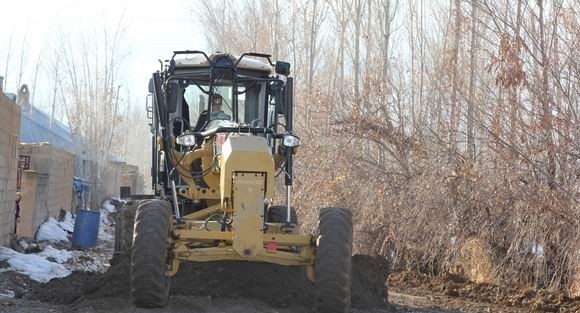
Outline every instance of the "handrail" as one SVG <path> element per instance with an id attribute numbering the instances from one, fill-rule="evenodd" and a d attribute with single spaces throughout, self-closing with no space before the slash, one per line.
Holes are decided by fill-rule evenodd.
<path id="1" fill-rule="evenodd" d="M 242 133 L 263 134 L 269 134 L 274 136 L 274 138 L 283 138 L 283 134 L 279 134 L 275 133 L 273 129 L 261 127 L 256 127 L 242 126 L 240 127 L 217 127 L 201 132 L 195 132 L 192 134 L 199 136 L 206 137 L 214 135 L 217 133 Z"/>

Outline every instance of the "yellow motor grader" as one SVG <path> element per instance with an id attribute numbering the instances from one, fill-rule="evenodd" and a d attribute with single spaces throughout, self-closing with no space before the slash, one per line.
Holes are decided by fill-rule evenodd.
<path id="1" fill-rule="evenodd" d="M 152 144 L 152 173 L 154 197 L 141 201 L 135 214 L 131 255 L 131 291 L 134 304 L 140 307 L 164 307 L 169 299 L 170 277 L 178 274 L 181 261 L 201 262 L 224 261 L 263 262 L 289 266 L 304 266 L 309 279 L 315 283 L 315 306 L 319 312 L 348 312 L 350 305 L 352 233 L 352 212 L 343 208 L 323 208 L 320 213 L 318 233 L 303 235 L 298 232 L 296 211 L 292 206 L 293 162 L 300 140 L 293 130 L 293 79 L 290 75 L 290 64 L 280 61 L 272 62 L 270 54 L 248 53 L 237 56 L 221 53 L 207 55 L 203 51 L 174 51 L 172 58 L 161 65 L 161 70 L 153 74 L 149 84 L 148 113 L 151 120 Z M 285 187 L 285 204 L 274 204 L 277 176 Z"/>

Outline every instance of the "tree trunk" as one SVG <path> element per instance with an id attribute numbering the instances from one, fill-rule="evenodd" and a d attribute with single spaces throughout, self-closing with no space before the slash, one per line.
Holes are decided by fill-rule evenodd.
<path id="1" fill-rule="evenodd" d="M 455 18 L 454 41 L 453 52 L 452 73 L 452 87 L 449 130 L 448 147 L 448 158 L 451 168 L 453 168 L 455 163 L 456 143 L 457 116 L 458 106 L 458 100 L 457 93 L 458 95 L 459 73 L 458 67 L 459 55 L 459 46 L 461 27 L 461 13 L 460 0 L 455 0 Z"/>
<path id="2" fill-rule="evenodd" d="M 469 91 L 469 98 L 467 112 L 467 145 L 468 155 L 471 160 L 475 160 L 475 155 L 476 151 L 474 135 L 474 113 L 476 104 L 475 95 L 475 83 L 476 63 L 477 33 L 477 5 L 475 1 L 472 0 L 471 27 L 470 58 L 470 68 Z"/>
<path id="3" fill-rule="evenodd" d="M 554 142 L 552 128 L 553 128 L 552 121 L 552 112 L 551 97 L 549 89 L 549 72 L 550 68 L 549 59 L 547 53 L 544 18 L 544 0 L 538 0 L 539 12 L 540 49 L 542 66 L 542 86 L 540 100 L 542 107 L 542 122 L 544 129 L 544 135 L 547 148 L 548 170 L 547 172 L 550 185 L 553 186 L 556 174 L 556 162 Z"/>
<path id="4" fill-rule="evenodd" d="M 355 95 L 356 111 L 355 113 L 357 117 L 361 115 L 360 92 L 360 45 L 361 27 L 362 9 L 363 5 L 362 0 L 355 0 L 355 17 L 353 18 L 355 25 L 355 40 L 354 63 L 354 91 Z"/>

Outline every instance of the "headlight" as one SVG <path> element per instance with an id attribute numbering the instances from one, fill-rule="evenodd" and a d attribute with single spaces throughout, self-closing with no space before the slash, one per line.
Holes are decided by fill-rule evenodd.
<path id="1" fill-rule="evenodd" d="M 294 147 L 298 147 L 300 144 L 300 138 L 294 135 L 288 134 L 284 136 L 283 141 L 283 146 L 292 148 Z"/>
<path id="2" fill-rule="evenodd" d="M 191 147 L 196 145 L 196 140 L 194 135 L 193 134 L 189 134 L 185 133 L 187 134 L 183 134 L 177 137 L 176 142 L 178 144 L 184 146 Z"/>

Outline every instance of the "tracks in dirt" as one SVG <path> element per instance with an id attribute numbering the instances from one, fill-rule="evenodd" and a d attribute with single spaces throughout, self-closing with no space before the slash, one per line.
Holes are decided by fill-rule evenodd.
<path id="1" fill-rule="evenodd" d="M 179 312 L 238 313 L 313 313 L 312 304 L 308 298 L 309 289 L 301 289 L 301 279 L 296 279 L 301 272 L 284 272 L 286 268 L 271 267 L 258 274 L 257 269 L 264 269 L 263 265 L 253 264 L 244 267 L 239 264 L 218 264 L 214 267 L 198 266 L 194 264 L 185 270 L 180 280 L 174 280 L 172 295 L 168 307 L 160 310 L 148 310 L 135 308 L 130 299 L 125 272 L 126 263 L 120 262 L 105 274 L 75 272 L 67 278 L 55 280 L 43 285 L 36 285 L 24 295 L 23 299 L 0 298 L 0 312 L 26 313 L 39 312 L 86 312 L 153 313 L 160 312 L 175 313 Z M 359 272 L 356 282 L 368 288 L 359 290 L 352 313 L 442 313 L 517 312 L 510 308 L 504 309 L 487 304 L 464 299 L 451 298 L 432 293 L 413 295 L 398 290 L 389 292 L 389 299 L 393 306 L 388 308 L 383 305 L 359 298 L 364 291 L 372 299 L 374 291 L 368 285 L 370 277 L 362 279 Z M 293 284 L 272 282 L 272 275 Z M 0 273 L 0 281 L 8 279 L 8 273 Z M 204 283 L 194 282 L 192 278 L 202 279 Z M 252 289 L 247 287 L 250 283 L 254 284 Z M 26 282 L 21 282 L 17 285 L 24 286 Z M 245 283 L 246 289 L 240 289 Z M 280 285 L 276 289 L 272 285 Z M 361 260 L 354 262 L 359 264 Z"/>
<path id="2" fill-rule="evenodd" d="M 166 312 L 183 312 L 183 303 L 187 299 L 210 299 L 213 306 L 221 306 L 223 301 L 239 301 L 254 304 L 256 308 L 245 311 L 231 311 L 236 312 L 312 312 L 314 287 L 307 278 L 303 268 L 278 266 L 273 264 L 234 262 L 213 262 L 211 263 L 184 263 L 179 272 L 171 281 L 171 302 Z M 93 274 L 77 272 L 68 277 L 50 282 L 31 291 L 29 299 L 70 307 L 79 305 L 83 308 L 97 304 L 105 311 L 132 312 L 129 308 L 133 308 L 129 290 L 129 260 L 125 258 L 112 265 L 105 274 Z M 353 257 L 352 294 L 352 306 L 355 312 L 385 312 L 387 291 L 385 283 L 388 276 L 388 265 L 384 258 L 358 255 Z M 198 312 L 228 312 L 223 310 L 214 310 L 209 307 Z M 130 311 L 123 311 L 118 308 L 125 308 Z"/>

